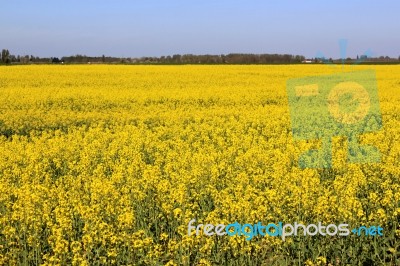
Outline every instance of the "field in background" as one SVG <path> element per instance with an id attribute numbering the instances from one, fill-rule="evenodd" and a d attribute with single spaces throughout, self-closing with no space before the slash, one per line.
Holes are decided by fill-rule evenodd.
<path id="1" fill-rule="evenodd" d="M 400 66 L 357 66 L 333 67 L 320 65 L 310 66 L 93 66 L 32 66 L 0 67 L 0 265 L 31 264 L 93 265 L 106 264 L 133 265 L 205 265 L 216 264 L 239 265 L 337 265 L 370 263 L 400 265 L 400 259 L 400 142 Z M 299 169 L 296 164 L 299 154 L 317 142 L 293 142 L 285 82 L 290 78 L 350 71 L 361 69 L 376 69 L 383 124 L 381 131 L 363 136 L 363 140 L 378 147 L 383 157 L 380 164 L 346 164 L 346 140 L 338 137 L 334 142 L 334 163 L 332 169 Z M 384 237 L 349 236 L 345 237 L 288 237 L 285 242 L 276 237 L 256 237 L 247 242 L 244 237 L 187 236 L 187 224 L 194 217 L 198 223 L 254 223 L 259 222 L 348 223 L 353 226 L 379 225 L 384 228 Z"/>

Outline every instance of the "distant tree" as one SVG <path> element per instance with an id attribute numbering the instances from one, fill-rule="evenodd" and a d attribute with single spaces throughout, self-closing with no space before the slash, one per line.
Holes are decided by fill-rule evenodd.
<path id="1" fill-rule="evenodd" d="M 180 63 L 181 61 L 181 55 L 180 54 L 176 54 L 172 56 L 172 61 L 175 63 Z"/>
<path id="2" fill-rule="evenodd" d="M 221 61 L 221 63 L 226 63 L 226 56 L 223 54 L 220 55 Z M 399 58 L 400 60 L 400 57 Z"/>
<path id="3" fill-rule="evenodd" d="M 10 53 L 8 63 L 17 62 L 18 62 L 17 59 L 18 58 L 14 55 L 11 55 Z"/>
<path id="4" fill-rule="evenodd" d="M 29 63 L 29 56 L 27 55 L 25 56 L 20 56 L 19 62 L 23 64 L 25 64 Z"/>
<path id="5" fill-rule="evenodd" d="M 1 59 L 3 63 L 9 64 L 10 62 L 10 54 L 8 50 L 7 49 L 3 49 L 1 55 Z"/>
<path id="6" fill-rule="evenodd" d="M 294 58 L 294 61 L 297 63 L 301 63 L 304 59 L 302 56 L 298 55 L 297 54 Z"/>
<path id="7" fill-rule="evenodd" d="M 60 63 L 61 61 L 59 58 L 55 57 L 53 58 L 52 59 L 52 63 Z"/>

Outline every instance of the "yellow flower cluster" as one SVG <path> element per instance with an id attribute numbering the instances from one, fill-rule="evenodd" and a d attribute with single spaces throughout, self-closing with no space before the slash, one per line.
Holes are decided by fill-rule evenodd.
<path id="1" fill-rule="evenodd" d="M 346 138 L 333 139 L 333 167 L 329 169 L 302 169 L 297 166 L 301 152 L 319 144 L 315 141 L 293 141 L 286 89 L 286 79 L 314 75 L 334 73 L 342 69 L 326 66 L 154 66 L 64 65 L 59 66 L 34 66 L 0 67 L 0 265 L 36 264 L 53 265 L 209 265 L 222 264 L 249 265 L 325 265 L 346 262 L 347 257 L 356 257 L 360 254 L 382 254 L 384 260 L 396 263 L 395 259 L 400 257 L 400 248 L 395 240 L 399 238 L 400 202 L 400 66 L 366 66 L 346 67 L 346 71 L 372 68 L 376 70 L 383 124 L 382 130 L 361 136 L 359 140 L 378 147 L 382 155 L 381 163 L 370 164 L 347 164 Z M 203 223 L 217 224 L 269 222 L 338 223 L 346 222 L 352 225 L 381 225 L 386 233 L 381 246 L 372 244 L 375 239 L 327 237 L 316 240 L 310 237 L 289 238 L 284 242 L 275 237 L 258 237 L 246 242 L 245 237 L 187 236 L 187 226 L 191 218 Z"/>

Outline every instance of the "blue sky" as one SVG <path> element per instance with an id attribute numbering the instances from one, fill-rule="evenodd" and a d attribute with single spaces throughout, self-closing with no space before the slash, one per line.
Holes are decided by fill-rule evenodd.
<path id="1" fill-rule="evenodd" d="M 142 0 L 51 0 L 3 0 L 1 4 L 0 27 L 0 48 L 8 48 L 12 54 L 31 54 L 39 56 L 58 56 L 84 54 L 91 56 L 102 55 L 132 57 L 170 55 L 178 53 L 209 54 L 224 54 L 233 52 L 252 53 L 280 53 L 301 54 L 307 57 L 315 57 L 319 51 L 327 57 L 340 58 L 338 39 L 348 39 L 347 55 L 353 57 L 370 49 L 375 56 L 386 55 L 394 57 L 400 56 L 400 1 L 344 0 L 329 1 L 303 0 L 258 1 L 254 0 L 214 0 Z"/>

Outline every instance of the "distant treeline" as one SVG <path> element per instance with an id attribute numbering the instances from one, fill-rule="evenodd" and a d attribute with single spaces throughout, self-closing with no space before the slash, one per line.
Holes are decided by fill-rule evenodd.
<path id="1" fill-rule="evenodd" d="M 300 55 L 280 54 L 238 54 L 216 55 L 203 55 L 183 54 L 185 55 L 176 54 L 171 56 L 152 57 L 130 58 L 121 58 L 101 56 L 102 57 L 91 57 L 80 55 L 52 59 L 51 61 L 69 63 L 117 63 L 140 64 L 285 64 L 300 63 L 305 60 L 305 57 Z"/>
<path id="2" fill-rule="evenodd" d="M 144 57 L 136 58 L 126 57 L 122 58 L 118 57 L 102 56 L 95 57 L 83 55 L 65 56 L 60 58 L 56 57 L 44 58 L 38 57 L 31 55 L 12 55 L 7 49 L 3 49 L 0 58 L 0 64 L 47 64 L 51 63 L 56 64 L 86 64 L 90 63 L 99 64 L 183 64 L 286 64 L 309 63 L 333 63 L 338 64 L 342 63 L 349 64 L 359 63 L 364 64 L 380 63 L 387 64 L 399 64 L 400 58 L 392 58 L 385 56 L 371 58 L 364 55 L 356 58 L 346 58 L 345 60 L 337 59 L 316 58 L 306 59 L 303 55 L 280 54 L 255 54 L 233 53 L 225 55 L 203 55 L 183 54 L 185 55 L 176 54 L 171 56 L 149 57 Z"/>

